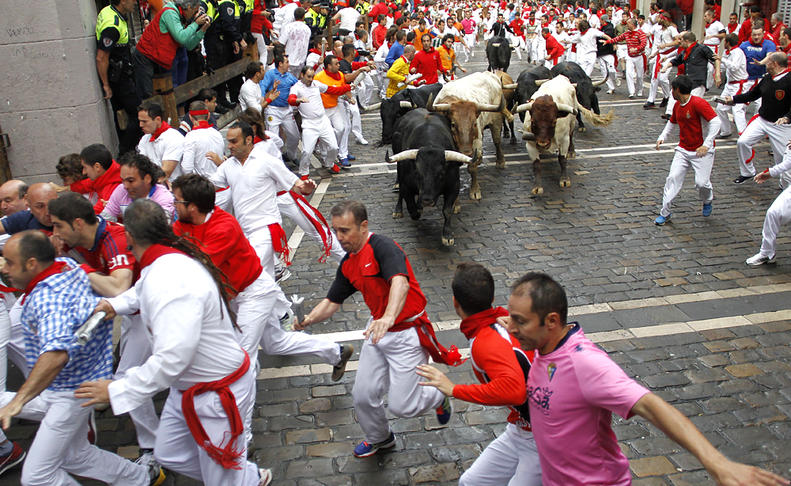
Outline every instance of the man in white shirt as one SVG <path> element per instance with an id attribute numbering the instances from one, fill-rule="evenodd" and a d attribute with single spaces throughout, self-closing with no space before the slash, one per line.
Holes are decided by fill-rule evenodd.
<path id="1" fill-rule="evenodd" d="M 137 147 L 137 151 L 146 156 L 163 170 L 166 179 L 172 181 L 182 173 L 180 163 L 182 158 L 184 137 L 179 131 L 171 127 L 167 122 L 163 121 L 164 113 L 161 105 L 151 102 L 144 102 L 138 109 L 138 118 L 141 129 L 144 133 Z"/>
<path id="2" fill-rule="evenodd" d="M 195 173 L 210 179 L 217 170 L 216 164 L 206 155 L 210 152 L 221 155 L 224 151 L 225 142 L 221 133 L 212 125 L 208 121 L 209 113 L 204 101 L 193 101 L 190 106 L 189 116 L 193 124 L 193 129 L 185 135 L 184 146 L 184 152 L 182 160 L 182 168 L 185 174 Z M 230 194 L 227 190 L 217 192 L 215 204 L 226 211 L 230 211 Z M 240 100 L 243 98 L 240 93 Z"/>
<path id="3" fill-rule="evenodd" d="M 572 35 L 569 41 L 577 45 L 576 54 L 576 61 L 589 77 L 592 73 L 597 57 L 597 44 L 596 39 L 601 38 L 609 40 L 609 36 L 596 29 L 590 27 L 588 21 L 584 20 L 578 20 L 577 25 L 578 33 Z"/>
<path id="4" fill-rule="evenodd" d="M 223 162 L 211 179 L 215 186 L 221 188 L 230 187 L 234 213 L 243 231 L 261 259 L 261 263 L 265 271 L 274 277 L 274 253 L 282 254 L 287 260 L 288 254 L 288 247 L 286 235 L 281 225 L 281 217 L 277 202 L 277 191 L 281 189 L 293 190 L 307 196 L 316 188 L 315 182 L 309 179 L 302 180 L 287 169 L 281 160 L 274 157 L 268 152 L 265 144 L 254 145 L 254 134 L 249 124 L 240 121 L 233 124 L 228 131 L 226 138 L 231 157 Z"/>
<path id="5" fill-rule="evenodd" d="M 727 32 L 726 28 L 719 20 L 715 19 L 715 12 L 712 10 L 707 10 L 704 14 L 705 28 L 704 41 L 704 45 L 710 48 L 715 55 L 720 55 L 719 51 L 720 45 L 725 37 Z M 708 63 L 708 72 L 706 86 L 707 89 L 711 89 L 714 85 L 714 81 L 713 77 L 714 67 L 712 63 Z"/>
<path id="6" fill-rule="evenodd" d="M 335 161 L 337 157 L 338 145 L 334 130 L 323 106 L 321 94 L 327 90 L 327 85 L 313 82 L 314 70 L 309 67 L 305 67 L 298 83 L 292 86 L 288 100 L 290 105 L 297 106 L 302 118 L 302 154 L 299 166 L 300 177 L 307 177 L 310 169 L 310 158 L 318 140 L 322 141 L 328 148 L 322 162 L 325 168 L 336 174 L 342 171 Z"/>
<path id="7" fill-rule="evenodd" d="M 217 268 L 192 244 L 175 236 L 162 209 L 152 201 L 140 200 L 131 205 L 124 216 L 127 242 L 140 265 L 141 275 L 134 288 L 114 298 L 100 301 L 96 310 L 108 312 L 108 316 L 138 312 L 152 335 L 153 354 L 143 365 L 128 371 L 125 377 L 115 380 L 101 380 L 84 383 L 75 393 L 78 398 L 89 399 L 88 405 L 109 401 L 115 414 L 125 413 L 163 389 L 171 388 L 163 409 L 154 452 L 156 460 L 166 468 L 208 484 L 250 486 L 268 485 L 271 480 L 271 472 L 247 461 L 247 436 L 255 394 L 255 367 L 234 337 L 234 325 L 227 307 L 228 295 Z"/>
<path id="8" fill-rule="evenodd" d="M 277 40 L 279 40 L 279 36 L 285 26 L 294 21 L 294 12 L 299 6 L 298 2 L 294 1 L 292 2 L 288 0 L 281 0 L 281 7 L 275 9 L 275 13 L 272 31 L 273 37 Z"/>
<path id="9" fill-rule="evenodd" d="M 672 96 L 668 72 L 661 70 L 662 66 L 676 55 L 677 49 L 674 38 L 679 34 L 676 28 L 668 16 L 660 15 L 654 31 L 653 40 L 653 48 L 649 58 L 654 60 L 650 72 L 651 79 L 648 97 L 643 109 L 650 109 L 654 107 L 658 88 L 662 88 L 663 98 L 660 106 L 666 106 Z"/>
<path id="10" fill-rule="evenodd" d="M 737 33 L 730 33 L 725 38 L 725 51 L 720 62 L 725 66 L 727 80 L 720 97 L 740 95 L 749 88 L 748 81 L 748 74 L 746 68 L 746 57 L 740 46 Z M 721 139 L 730 137 L 732 132 L 731 124 L 727 113 L 732 111 L 737 130 L 737 134 L 741 134 L 747 126 L 746 115 L 747 104 L 726 105 L 718 102 L 715 108 L 721 122 L 720 134 L 717 138 Z"/>
<path id="11" fill-rule="evenodd" d="M 281 31 L 279 40 L 285 47 L 285 51 L 290 63 L 290 71 L 293 76 L 298 77 L 302 67 L 305 63 L 308 52 L 311 35 L 311 29 L 304 22 L 305 11 L 302 7 L 298 7 L 294 12 L 294 21 L 286 25 Z"/>
<path id="12" fill-rule="evenodd" d="M 245 80 L 240 90 L 239 99 L 240 106 L 243 111 L 251 107 L 260 113 L 263 107 L 263 100 L 262 91 L 259 82 L 263 79 L 265 72 L 263 64 L 258 61 L 253 61 L 248 64 L 244 74 Z"/>
<path id="13" fill-rule="evenodd" d="M 336 21 L 340 20 L 340 23 L 338 27 L 338 33 L 342 36 L 344 36 L 354 32 L 355 30 L 356 23 L 360 16 L 360 14 L 354 7 L 347 7 L 342 9 L 332 17 L 332 21 Z"/>

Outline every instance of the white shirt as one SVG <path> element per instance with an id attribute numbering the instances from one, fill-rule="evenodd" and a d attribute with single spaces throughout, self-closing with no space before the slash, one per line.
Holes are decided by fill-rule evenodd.
<path id="1" fill-rule="evenodd" d="M 262 94 L 260 85 L 251 79 L 247 79 L 241 87 L 239 95 L 239 101 L 242 111 L 248 108 L 252 108 L 260 113 L 262 108 L 261 105 Z"/>
<path id="2" fill-rule="evenodd" d="M 597 14 L 591 14 L 588 21 L 589 22 L 590 28 L 597 29 L 601 28 L 601 22 Z"/>
<path id="3" fill-rule="evenodd" d="M 730 50 L 729 53 L 727 49 L 724 53 L 721 61 L 726 70 L 727 79 L 728 83 L 732 82 L 745 80 L 749 77 L 746 68 L 746 57 L 743 51 L 737 46 Z"/>
<path id="4" fill-rule="evenodd" d="M 714 20 L 709 26 L 705 28 L 705 32 L 704 37 L 713 36 L 727 31 L 724 25 L 720 21 Z M 721 39 L 714 37 L 712 38 L 704 39 L 704 44 L 710 47 L 716 55 L 716 50 L 720 45 L 722 41 Z"/>
<path id="5" fill-rule="evenodd" d="M 140 278 L 131 289 L 117 297 L 108 300 L 119 314 L 130 314 L 138 310 L 152 338 L 152 355 L 140 366 L 129 369 L 123 378 L 113 381 L 108 389 L 114 413 L 121 414 L 136 408 L 158 392 L 169 387 L 184 390 L 196 384 L 222 379 L 237 370 L 243 362 L 244 354 L 235 337 L 229 313 L 222 302 L 216 285 L 207 270 L 198 262 L 187 256 L 179 254 L 165 254 L 141 270 Z"/>
<path id="6" fill-rule="evenodd" d="M 583 34 L 577 33 L 570 37 L 570 43 L 577 43 L 577 56 L 593 55 L 595 56 L 597 51 L 597 44 L 596 39 L 604 37 L 603 33 L 597 29 L 590 28 Z"/>
<path id="7" fill-rule="evenodd" d="M 298 98 L 302 98 L 309 99 L 307 103 L 303 102 L 298 105 L 298 109 L 304 120 L 317 120 L 327 115 L 326 114 L 320 94 L 327 91 L 327 85 L 314 80 L 311 84 L 311 86 L 307 86 L 301 81 L 293 85 L 290 91 L 290 95 L 294 95 Z"/>
<path id="8" fill-rule="evenodd" d="M 184 138 L 184 151 L 182 161 L 182 169 L 185 174 L 195 173 L 203 176 L 209 178 L 216 172 L 217 166 L 205 155 L 209 152 L 214 152 L 215 154 L 222 155 L 225 147 L 225 143 L 222 134 L 214 127 L 207 128 L 193 128 Z"/>
<path id="9" fill-rule="evenodd" d="M 347 7 L 339 10 L 340 20 L 339 29 L 344 29 L 354 33 L 355 29 L 356 23 L 360 16 L 360 13 L 355 9 L 351 7 Z"/>
<path id="10" fill-rule="evenodd" d="M 285 5 L 282 7 L 275 9 L 275 17 L 273 23 L 273 32 L 275 39 L 279 38 L 279 34 L 285 26 L 294 21 L 294 11 L 300 6 L 296 1 Z"/>
<path id="11" fill-rule="evenodd" d="M 308 53 L 311 30 L 303 21 L 293 21 L 282 28 L 280 35 L 279 40 L 285 47 L 285 52 L 289 59 L 290 65 L 299 66 L 304 64 Z"/>
<path id="12" fill-rule="evenodd" d="M 674 56 L 677 50 L 677 47 L 671 47 L 660 49 L 659 46 L 671 43 L 678 34 L 678 32 L 675 26 L 671 25 L 666 28 L 662 28 L 658 23 L 659 30 L 655 33 L 653 47 L 659 51 L 660 55 L 663 60 L 670 56 Z M 662 54 L 668 51 L 671 51 L 666 54 Z"/>
<path id="13" fill-rule="evenodd" d="M 182 174 L 182 170 L 180 164 L 182 158 L 184 137 L 179 131 L 173 128 L 169 128 L 162 133 L 151 143 L 151 134 L 145 134 L 141 139 L 137 147 L 137 151 L 142 154 L 147 156 L 150 160 L 160 167 L 162 167 L 162 160 L 176 161 L 177 164 L 170 176 L 168 180 L 172 181 Z"/>
<path id="14" fill-rule="evenodd" d="M 270 155 L 265 144 L 255 145 L 244 164 L 240 163 L 235 157 L 231 157 L 221 164 L 211 180 L 218 187 L 230 187 L 234 213 L 243 231 L 248 237 L 257 231 L 266 229 L 270 224 L 282 222 L 275 195 L 280 188 L 292 188 L 299 178 L 287 169 L 282 161 Z"/>

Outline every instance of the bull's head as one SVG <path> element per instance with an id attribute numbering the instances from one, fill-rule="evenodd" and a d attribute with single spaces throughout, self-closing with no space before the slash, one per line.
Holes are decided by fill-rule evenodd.
<path id="1" fill-rule="evenodd" d="M 505 99 L 501 97 L 499 105 L 491 104 L 477 103 L 469 101 L 457 100 L 450 103 L 433 103 L 433 97 L 431 97 L 427 106 L 428 111 L 442 112 L 447 116 L 451 124 L 451 129 L 454 140 L 460 152 L 468 156 L 473 156 L 473 146 L 479 134 L 477 119 L 478 115 L 482 112 L 501 112 L 505 107 Z"/>
<path id="2" fill-rule="evenodd" d="M 433 207 L 445 188 L 445 183 L 448 176 L 458 178 L 458 169 L 461 164 L 472 162 L 473 158 L 456 151 L 446 150 L 430 147 L 425 147 L 418 149 L 409 149 L 390 156 L 386 154 L 387 163 L 398 162 L 404 165 L 399 166 L 401 177 L 414 178 L 419 192 L 418 196 L 424 207 Z M 448 172 L 453 170 L 457 173 L 449 175 Z"/>
<path id="3" fill-rule="evenodd" d="M 576 110 L 572 107 L 568 105 L 560 103 L 556 103 L 550 95 L 543 95 L 530 102 L 521 105 L 517 107 L 517 112 L 527 111 L 530 115 L 530 135 L 525 135 L 525 140 L 534 140 L 538 148 L 545 150 L 549 148 L 555 135 L 555 128 L 558 118 L 576 114 Z"/>
<path id="4" fill-rule="evenodd" d="M 392 135 L 396 122 L 399 118 L 401 116 L 414 107 L 410 101 L 403 100 L 399 101 L 391 99 L 385 99 L 380 104 L 380 116 L 382 124 L 382 144 L 387 144 L 392 142 Z"/>

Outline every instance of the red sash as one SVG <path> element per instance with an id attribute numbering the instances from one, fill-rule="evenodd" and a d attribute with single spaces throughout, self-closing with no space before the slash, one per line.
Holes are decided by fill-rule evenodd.
<path id="1" fill-rule="evenodd" d="M 434 361 L 438 363 L 442 363 L 451 366 L 458 366 L 465 362 L 467 358 L 463 359 L 458 349 L 455 345 L 451 345 L 449 349 L 445 348 L 438 340 L 435 334 L 432 324 L 424 312 L 413 320 L 419 339 L 420 345 L 428 351 Z"/>
<path id="2" fill-rule="evenodd" d="M 270 233 L 274 252 L 283 256 L 286 266 L 290 266 L 288 242 L 287 237 L 282 227 L 279 223 L 273 223 L 268 226 Z"/>
<path id="3" fill-rule="evenodd" d="M 321 212 L 309 204 L 305 197 L 300 194 L 293 191 L 279 191 L 276 196 L 280 196 L 288 192 L 293 199 L 298 208 L 308 220 L 316 229 L 322 240 L 323 252 L 318 261 L 323 263 L 331 253 L 333 236 L 327 223 Z"/>
<path id="4" fill-rule="evenodd" d="M 245 350 L 243 363 L 236 371 L 224 378 L 216 381 L 196 384 L 183 392 L 181 401 L 182 411 L 187 425 L 197 444 L 206 451 L 210 458 L 226 469 L 241 469 L 240 461 L 242 451 L 234 447 L 234 444 L 244 431 L 244 425 L 234 396 L 229 386 L 241 378 L 248 370 L 251 362 Z M 230 426 L 230 437 L 225 446 L 221 448 L 211 442 L 195 411 L 194 402 L 194 397 L 209 391 L 217 392 L 224 410 L 227 414 Z"/>

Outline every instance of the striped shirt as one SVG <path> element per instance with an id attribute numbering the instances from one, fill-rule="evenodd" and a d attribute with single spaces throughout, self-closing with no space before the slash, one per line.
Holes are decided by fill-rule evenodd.
<path id="1" fill-rule="evenodd" d="M 647 36 L 642 30 L 636 29 L 635 30 L 627 31 L 620 35 L 612 39 L 612 42 L 618 42 L 625 41 L 628 49 L 629 56 L 635 57 L 643 54 L 647 44 Z"/>
<path id="2" fill-rule="evenodd" d="M 112 326 L 110 321 L 99 327 L 86 345 L 81 347 L 76 344 L 75 332 L 92 314 L 100 299 L 92 290 L 87 275 L 74 260 L 67 258 L 57 258 L 55 262 L 64 262 L 67 266 L 60 272 L 49 276 L 38 282 L 24 299 L 21 317 L 25 342 L 25 356 L 31 370 L 42 353 L 54 351 L 67 351 L 69 360 L 47 389 L 55 391 L 66 391 L 75 390 L 81 383 L 112 377 Z"/>

